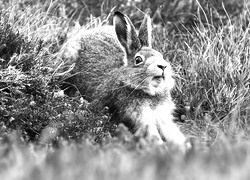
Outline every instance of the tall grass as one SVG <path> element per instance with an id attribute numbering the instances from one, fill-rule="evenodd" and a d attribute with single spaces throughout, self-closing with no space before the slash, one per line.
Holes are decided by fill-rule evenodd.
<path id="1" fill-rule="evenodd" d="M 183 132 L 192 140 L 193 148 L 185 154 L 176 151 L 174 146 L 169 145 L 168 150 L 165 146 L 160 146 L 150 139 L 134 138 L 122 125 L 115 131 L 116 126 L 108 123 L 109 115 L 105 112 L 92 112 L 89 103 L 79 96 L 75 97 L 70 97 L 63 95 L 60 86 L 64 77 L 68 71 L 62 60 L 56 57 L 66 37 L 66 33 L 70 28 L 72 19 L 62 16 L 58 16 L 58 10 L 52 1 L 45 7 L 38 3 L 27 6 L 13 1 L 1 5 L 0 32 L 0 154 L 0 177 L 4 179 L 137 179 L 249 179 L 249 173 L 249 104 L 250 100 L 249 45 L 250 28 L 248 22 L 250 16 L 247 7 L 237 17 L 237 22 L 228 15 L 228 21 L 215 26 L 200 20 L 198 16 L 196 25 L 192 29 L 186 29 L 185 33 L 181 32 L 169 33 L 168 26 L 154 27 L 154 48 L 162 52 L 172 65 L 175 72 L 176 86 L 172 94 L 178 108 L 177 117 L 183 122 L 178 122 Z"/>
<path id="2" fill-rule="evenodd" d="M 155 30 L 155 48 L 160 50 L 172 64 L 176 74 L 176 81 L 177 85 L 173 93 L 173 95 L 176 100 L 178 106 L 183 109 L 184 119 L 194 127 L 198 126 L 202 131 L 207 132 L 204 128 L 211 127 L 215 128 L 212 132 L 216 129 L 216 133 L 237 137 L 241 134 L 243 138 L 248 138 L 249 128 L 249 100 L 250 96 L 249 89 L 249 80 L 250 76 L 249 71 L 249 26 L 247 20 L 249 17 L 249 12 L 246 8 L 236 21 L 229 18 L 227 23 L 218 27 L 210 24 L 205 25 L 199 21 L 192 31 L 187 29 L 187 33 L 168 34 L 168 30 L 160 28 Z"/>

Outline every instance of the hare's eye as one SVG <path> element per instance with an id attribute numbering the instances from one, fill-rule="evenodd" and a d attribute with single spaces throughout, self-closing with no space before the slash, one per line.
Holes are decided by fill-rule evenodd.
<path id="1" fill-rule="evenodd" d="M 141 56 L 137 56 L 134 58 L 134 62 L 135 66 L 138 66 L 143 63 L 143 60 Z"/>

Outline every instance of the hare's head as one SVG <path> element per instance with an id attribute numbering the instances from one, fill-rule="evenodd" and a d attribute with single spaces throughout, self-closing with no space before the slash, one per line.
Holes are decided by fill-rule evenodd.
<path id="1" fill-rule="evenodd" d="M 140 89 L 152 96 L 159 94 L 165 93 L 167 91 L 171 90 L 174 84 L 174 81 L 172 77 L 172 72 L 170 64 L 164 60 L 162 54 L 156 50 L 152 49 L 151 40 L 151 20 L 149 16 L 145 15 L 144 19 L 138 31 L 137 31 L 128 17 L 120 12 L 115 12 L 114 20 L 114 24 L 117 37 L 121 45 L 124 48 L 126 55 L 125 67 L 130 70 L 128 72 L 127 78 L 124 83 L 129 86 L 135 89 Z"/>

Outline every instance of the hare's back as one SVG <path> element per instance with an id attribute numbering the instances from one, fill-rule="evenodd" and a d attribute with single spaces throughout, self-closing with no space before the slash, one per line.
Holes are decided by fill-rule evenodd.
<path id="1" fill-rule="evenodd" d="M 71 36 L 67 41 L 65 50 L 68 55 L 75 59 L 80 55 L 80 51 L 89 54 L 93 54 L 98 55 L 103 56 L 102 61 L 105 56 L 112 57 L 116 57 L 115 59 L 111 58 L 117 62 L 117 57 L 123 56 L 125 55 L 122 47 L 117 39 L 115 31 L 114 26 L 100 26 L 95 28 L 86 30 L 87 29 L 82 29 L 77 33 Z"/>
<path id="2" fill-rule="evenodd" d="M 80 43 L 80 51 L 78 51 L 79 57 L 76 64 L 82 71 L 87 69 L 99 73 L 97 73 L 99 77 L 108 72 L 112 71 L 113 69 L 121 67 L 124 63 L 125 54 L 122 47 L 119 42 L 116 36 L 115 30 L 113 26 L 101 26 L 96 28 L 87 30 L 83 30 L 79 31 L 80 37 L 79 41 Z"/>
<path id="3" fill-rule="evenodd" d="M 93 98 L 92 96 L 98 86 L 104 82 L 108 75 L 111 71 L 124 65 L 125 53 L 120 44 L 116 36 L 115 30 L 113 26 L 102 26 L 92 29 L 82 29 L 75 34 L 70 37 L 65 44 L 62 50 L 63 52 L 63 58 L 70 63 L 75 63 L 74 69 L 70 72 L 75 75 L 67 81 L 75 85 L 80 92 L 91 99 Z"/>

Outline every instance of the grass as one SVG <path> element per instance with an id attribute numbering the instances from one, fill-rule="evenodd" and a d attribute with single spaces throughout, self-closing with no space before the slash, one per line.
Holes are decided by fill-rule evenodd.
<path id="1" fill-rule="evenodd" d="M 185 32 L 169 32 L 166 27 L 154 27 L 154 48 L 162 52 L 166 59 L 170 60 L 175 72 L 176 86 L 172 94 L 178 108 L 176 116 L 183 122 L 178 122 L 182 130 L 193 142 L 193 148 L 185 154 L 179 153 L 173 145 L 169 145 L 168 149 L 164 146 L 160 146 L 150 139 L 134 137 L 122 126 L 117 127 L 109 122 L 109 115 L 105 112 L 91 112 L 91 105 L 80 96 L 68 97 L 63 95 L 60 86 L 64 77 L 71 68 L 62 63 L 56 56 L 66 37 L 67 29 L 71 29 L 71 20 L 63 16 L 56 15 L 58 9 L 54 7 L 53 3 L 42 7 L 40 3 L 27 6 L 19 2 L 12 1 L 1 5 L 0 33 L 0 179 L 169 179 L 249 179 L 249 157 L 250 145 L 249 140 L 250 64 L 248 59 L 250 55 L 249 43 L 249 12 L 246 7 L 235 19 L 228 18 L 228 22 L 213 26 L 200 21 L 192 30 L 187 28 Z M 94 22 L 99 22 L 101 18 L 97 18 Z"/>

